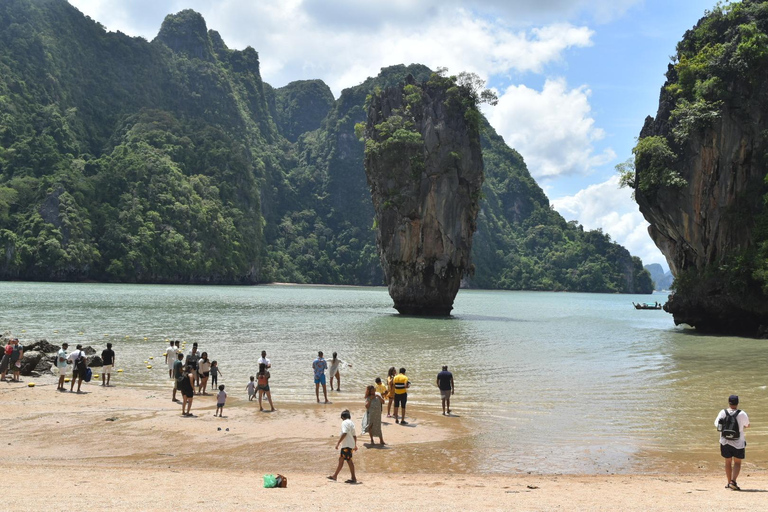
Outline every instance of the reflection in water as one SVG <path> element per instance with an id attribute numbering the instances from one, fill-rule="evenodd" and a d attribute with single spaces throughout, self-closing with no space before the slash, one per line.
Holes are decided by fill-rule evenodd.
<path id="1" fill-rule="evenodd" d="M 240 390 L 255 371 L 260 351 L 265 349 L 273 363 L 271 385 L 276 402 L 314 402 L 311 363 L 319 350 L 336 353 L 354 366 L 343 369 L 341 398 L 355 399 L 376 376 L 384 377 L 389 366 L 406 366 L 413 385 L 409 393 L 409 414 L 439 411 L 440 401 L 434 378 L 443 364 L 449 365 L 457 384 L 452 406 L 471 431 L 457 440 L 413 448 L 420 456 L 439 464 L 450 463 L 458 470 L 560 472 L 598 472 L 659 471 L 659 459 L 685 463 L 719 462 L 713 420 L 729 393 L 739 394 L 754 426 L 748 434 L 748 463 L 766 466 L 766 429 L 761 426 L 761 414 L 767 407 L 765 369 L 768 352 L 765 341 L 690 335 L 672 325 L 671 317 L 662 311 L 635 311 L 630 304 L 648 297 L 610 295 L 475 291 L 461 290 L 450 319 L 426 319 L 394 315 L 385 288 L 279 286 L 223 287 L 16 283 L 0 283 L 3 298 L 2 327 L 29 339 L 89 344 L 100 349 L 108 341 L 115 343 L 118 365 L 126 370 L 119 378 L 138 384 L 167 384 L 162 363 L 147 371 L 144 359 L 162 356 L 167 338 L 197 341 L 219 364 L 226 384 Z"/>

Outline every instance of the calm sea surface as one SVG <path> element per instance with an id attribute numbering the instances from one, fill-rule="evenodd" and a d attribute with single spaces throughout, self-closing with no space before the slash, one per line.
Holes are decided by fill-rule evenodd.
<path id="1" fill-rule="evenodd" d="M 219 363 L 227 386 L 238 391 L 256 371 L 256 360 L 263 348 L 273 362 L 271 386 L 275 401 L 314 401 L 311 365 L 317 351 L 334 352 L 354 366 L 342 372 L 342 394 L 353 398 L 376 376 L 384 377 L 389 366 L 405 366 L 412 381 L 408 411 L 439 410 L 439 396 L 433 381 L 442 364 L 448 364 L 455 377 L 454 412 L 472 420 L 473 434 L 455 449 L 472 458 L 481 471 L 562 473 L 601 472 L 666 472 L 672 462 L 679 469 L 720 468 L 714 419 L 730 393 L 738 393 L 753 425 L 748 432 L 747 462 L 768 470 L 768 389 L 768 341 L 704 335 L 674 326 L 671 316 L 661 311 L 635 311 L 631 301 L 665 300 L 665 295 L 643 296 L 460 290 L 451 319 L 423 319 L 397 316 L 385 288 L 278 286 L 242 287 L 19 283 L 0 282 L 0 331 L 9 330 L 24 340 L 45 338 L 54 343 L 87 344 L 101 350 L 108 340 L 114 343 L 122 379 L 145 385 L 167 385 L 167 373 L 162 356 L 168 338 L 196 342 Z M 150 356 L 153 370 L 145 369 Z"/>

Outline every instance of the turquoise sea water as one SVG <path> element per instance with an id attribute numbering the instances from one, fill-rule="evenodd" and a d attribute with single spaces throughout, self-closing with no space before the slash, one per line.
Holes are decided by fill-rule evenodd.
<path id="1" fill-rule="evenodd" d="M 768 467 L 768 428 L 764 426 L 768 399 L 768 341 L 700 335 L 674 325 L 671 316 L 662 311 L 635 311 L 630 302 L 664 300 L 664 295 L 642 296 L 460 290 L 452 319 L 423 319 L 396 315 L 385 288 L 282 286 L 234 287 L 86 284 L 6 283 L 1 284 L 0 331 L 9 330 L 24 340 L 45 338 L 54 343 L 81 343 L 102 349 L 108 340 L 115 344 L 117 366 L 126 370 L 117 378 L 141 385 L 167 385 L 167 371 L 162 358 L 168 338 L 196 342 L 219 363 L 225 384 L 240 389 L 256 370 L 256 360 L 264 348 L 273 364 L 271 386 L 276 402 L 314 402 L 311 365 L 317 351 L 336 352 L 353 366 L 342 371 L 342 396 L 356 397 L 376 375 L 385 379 L 387 368 L 405 366 L 413 384 L 409 394 L 409 412 L 441 407 L 434 377 L 444 363 L 454 372 L 457 393 L 453 401 L 453 411 L 470 420 L 474 434 L 455 447 L 458 460 L 466 456 L 482 471 L 527 471 L 553 473 L 662 471 L 659 462 L 683 469 L 720 468 L 714 419 L 729 394 L 738 393 L 753 425 L 748 434 L 748 463 L 764 469 Z M 150 356 L 153 370 L 145 369 Z"/>

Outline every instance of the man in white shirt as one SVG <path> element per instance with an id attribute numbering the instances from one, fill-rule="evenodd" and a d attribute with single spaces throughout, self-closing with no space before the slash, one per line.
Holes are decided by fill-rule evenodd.
<path id="1" fill-rule="evenodd" d="M 267 369 L 271 368 L 271 364 L 270 360 L 266 357 L 267 355 L 266 351 L 263 350 L 261 353 L 261 357 L 258 359 L 257 366 L 261 364 L 265 364 Z"/>
<path id="2" fill-rule="evenodd" d="M 168 366 L 169 372 L 169 378 L 173 378 L 173 366 L 177 359 L 177 355 L 178 353 L 174 344 L 174 341 L 169 341 L 170 344 L 165 353 L 165 361 Z"/>
<path id="3" fill-rule="evenodd" d="M 73 364 L 70 392 L 72 392 L 76 381 L 78 381 L 78 393 L 80 393 L 81 385 L 87 368 L 85 362 L 86 354 L 82 349 L 82 345 L 78 344 L 75 351 L 71 352 L 68 357 L 68 360 Z M 83 357 L 83 361 L 79 360 Z"/>
<path id="4" fill-rule="evenodd" d="M 749 427 L 749 419 L 746 413 L 738 409 L 739 399 L 738 395 L 730 395 L 729 400 L 729 408 L 721 410 L 715 421 L 715 425 L 721 433 L 720 440 L 721 450 L 721 454 L 725 461 L 725 470 L 728 483 L 727 488 L 738 491 L 740 489 L 737 483 L 737 479 L 740 472 L 742 460 L 745 458 L 745 451 L 746 443 L 744 430 Z M 738 435 L 736 429 L 729 429 L 728 425 L 730 418 L 735 418 L 738 429 Z"/>
<path id="5" fill-rule="evenodd" d="M 68 347 L 68 343 L 63 343 L 60 350 L 58 352 L 56 358 L 56 366 L 58 370 L 59 374 L 59 380 L 57 388 L 58 391 L 65 391 L 64 383 L 67 372 L 67 359 L 68 359 L 66 350 Z"/>
<path id="6" fill-rule="evenodd" d="M 335 481 L 343 466 L 345 459 L 349 466 L 351 474 L 351 479 L 346 480 L 345 483 L 355 484 L 358 483 L 356 479 L 354 464 L 352 460 L 353 452 L 358 450 L 357 445 L 357 438 L 354 424 L 351 419 L 351 415 L 349 410 L 344 410 L 341 414 L 342 423 L 341 426 L 341 434 L 335 449 L 341 448 L 338 465 L 335 472 L 332 476 L 328 476 L 327 478 Z"/>

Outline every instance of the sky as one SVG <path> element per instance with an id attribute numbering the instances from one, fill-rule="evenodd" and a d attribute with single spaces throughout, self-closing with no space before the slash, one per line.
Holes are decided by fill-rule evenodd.
<path id="1" fill-rule="evenodd" d="M 615 165 L 628 159 L 646 116 L 656 114 L 660 87 L 677 42 L 717 0 L 450 0 L 69 0 L 71 4 L 112 31 L 153 40 L 165 16 L 190 7 L 203 15 L 209 28 L 219 32 L 229 48 L 240 49 L 250 46 L 259 52 L 263 80 L 278 88 L 294 80 L 323 79 L 338 98 L 342 89 L 356 85 L 388 65 L 422 63 L 433 69 L 446 66 L 450 73 L 476 72 L 499 94 L 498 106 L 484 106 L 482 110 L 498 133 L 524 157 L 529 170 L 557 210 L 568 220 L 578 220 L 587 230 L 600 228 L 646 264 L 657 263 L 669 267 L 647 233 L 647 225 L 631 197 L 631 189 L 619 189 Z"/>

